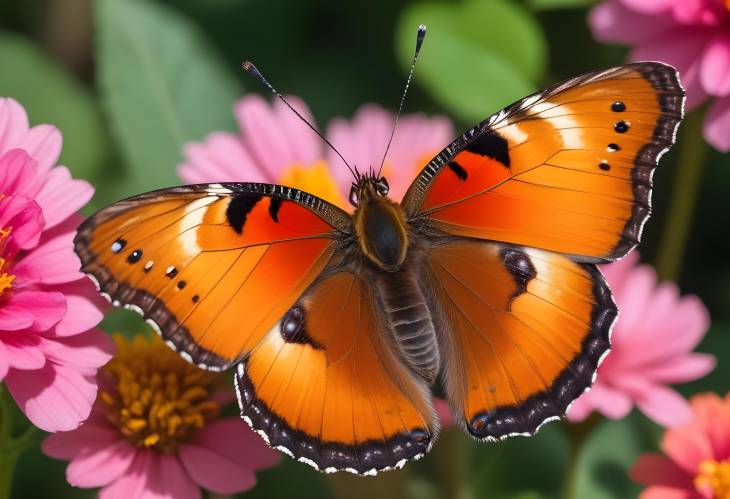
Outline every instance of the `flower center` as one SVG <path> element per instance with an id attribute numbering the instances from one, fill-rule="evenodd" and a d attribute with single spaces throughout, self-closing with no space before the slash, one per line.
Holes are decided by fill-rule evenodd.
<path id="1" fill-rule="evenodd" d="M 730 459 L 719 462 L 714 460 L 706 460 L 701 462 L 699 466 L 699 472 L 694 481 L 695 488 L 701 493 L 717 499 L 730 499 Z"/>
<path id="2" fill-rule="evenodd" d="M 278 180 L 280 184 L 296 188 L 302 190 L 319 197 L 345 210 L 349 210 L 350 206 L 341 193 L 335 180 L 329 170 L 325 161 L 320 160 L 310 166 L 304 166 L 296 164 L 291 166 L 286 169 Z"/>
<path id="3" fill-rule="evenodd" d="M 11 230 L 10 228 L 4 228 L 0 227 L 0 298 L 6 293 L 6 291 L 10 290 L 15 279 L 15 276 L 7 272 L 10 266 L 10 262 L 3 257 Z"/>
<path id="4" fill-rule="evenodd" d="M 102 388 L 99 398 L 106 410 L 106 417 L 130 443 L 138 447 L 153 448 L 161 452 L 175 452 L 179 443 L 186 441 L 197 431 L 218 414 L 219 404 L 210 398 L 211 387 L 221 376 L 200 369 L 183 360 L 157 337 L 151 339 L 138 335 L 130 342 L 120 335 L 114 335 L 118 351 L 112 361 L 101 370 Z"/>

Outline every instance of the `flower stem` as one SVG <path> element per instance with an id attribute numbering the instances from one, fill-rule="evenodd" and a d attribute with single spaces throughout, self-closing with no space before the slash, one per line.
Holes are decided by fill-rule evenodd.
<path id="1" fill-rule="evenodd" d="M 563 497 L 566 499 L 574 499 L 578 497 L 577 483 L 578 479 L 578 470 L 580 461 L 581 453 L 588 438 L 592 431 L 603 422 L 604 418 L 597 413 L 593 413 L 590 417 L 579 423 L 573 423 L 563 422 L 564 426 L 569 442 L 569 460 L 564 485 L 565 486 Z"/>
<path id="2" fill-rule="evenodd" d="M 663 280 L 676 280 L 679 276 L 687 243 L 690 233 L 707 153 L 707 147 L 702 135 L 703 112 L 695 111 L 687 116 L 684 124 L 681 128 L 681 139 L 679 145 L 679 156 L 678 165 L 671 194 L 671 201 L 664 223 L 656 260 L 656 267 L 659 278 Z"/>
<path id="3" fill-rule="evenodd" d="M 436 462 L 438 471 L 438 479 L 441 497 L 445 499 L 458 499 L 463 497 L 465 484 L 467 477 L 467 445 L 468 441 L 458 427 L 454 426 L 443 429 L 434 453 L 434 458 Z"/>
<path id="4" fill-rule="evenodd" d="M 14 404 L 6 387 L 0 383 L 0 499 L 10 499 L 12 492 L 13 476 L 18 459 L 24 451 L 38 443 L 42 437 L 42 433 L 34 426 L 28 425 L 24 432 L 17 437 L 13 436 L 14 419 L 13 415 L 15 411 Z"/>

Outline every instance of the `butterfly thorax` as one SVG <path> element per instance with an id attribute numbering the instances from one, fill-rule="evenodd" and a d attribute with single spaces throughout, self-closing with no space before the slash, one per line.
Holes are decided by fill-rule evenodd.
<path id="1" fill-rule="evenodd" d="M 360 250 L 371 262 L 381 269 L 391 273 L 398 270 L 405 260 L 408 244 L 408 238 L 405 213 L 402 207 L 387 197 L 387 183 L 384 178 L 378 179 L 370 177 L 361 177 L 353 187 L 350 198 L 356 208 L 353 218 L 354 227 Z"/>

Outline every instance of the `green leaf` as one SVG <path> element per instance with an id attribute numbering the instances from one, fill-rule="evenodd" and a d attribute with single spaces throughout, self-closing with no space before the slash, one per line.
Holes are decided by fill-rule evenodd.
<path id="1" fill-rule="evenodd" d="M 527 0 L 527 6 L 535 10 L 546 10 L 572 8 L 582 8 L 595 5 L 598 0 Z"/>
<path id="2" fill-rule="evenodd" d="M 241 91 L 230 69 L 226 68 L 207 44 L 198 28 L 190 21 L 168 7 L 141 0 L 100 0 L 96 5 L 98 75 L 105 104 L 110 116 L 114 132 L 127 162 L 133 185 L 125 186 L 131 191 L 163 187 L 179 183 L 174 169 L 181 162 L 183 144 L 192 140 L 202 140 L 208 133 L 218 130 L 230 130 L 234 127 L 232 105 Z"/>
<path id="3" fill-rule="evenodd" d="M 94 178 L 96 172 L 104 163 L 107 152 L 108 140 L 99 110 L 90 92 L 60 65 L 49 57 L 31 41 L 21 36 L 0 31 L 0 59 L 4 67 L 0 74 L 0 96 L 12 97 L 21 103 L 28 113 L 31 125 L 49 123 L 59 128 L 64 139 L 60 162 L 68 166 L 75 176 L 90 179 Z"/>
<path id="4" fill-rule="evenodd" d="M 397 36 L 399 57 L 406 68 L 409 64 L 415 40 L 416 27 L 422 23 L 428 26 L 427 38 L 419 60 L 416 82 L 426 88 L 434 98 L 460 117 L 470 121 L 480 121 L 503 107 L 535 90 L 535 84 L 543 75 L 547 58 L 546 42 L 540 28 L 527 12 L 512 3 L 500 0 L 485 2 L 470 0 L 457 5 L 435 2 L 416 4 L 406 9 L 399 22 Z"/>

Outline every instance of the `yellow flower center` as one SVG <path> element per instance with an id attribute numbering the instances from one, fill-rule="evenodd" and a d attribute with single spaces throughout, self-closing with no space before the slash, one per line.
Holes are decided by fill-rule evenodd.
<path id="1" fill-rule="evenodd" d="M 183 360 L 157 337 L 149 338 L 138 334 L 131 342 L 121 335 L 115 335 L 114 339 L 117 346 L 117 354 L 102 370 L 102 389 L 99 398 L 106 410 L 106 417 L 130 443 L 138 447 L 153 448 L 161 452 L 175 452 L 179 443 L 184 442 L 218 414 L 219 404 L 211 399 L 210 392 L 221 376 L 200 369 Z"/>
<path id="2" fill-rule="evenodd" d="M 694 485 L 699 492 L 706 494 L 710 493 L 712 498 L 719 499 L 730 499 L 730 460 L 725 460 L 720 462 L 713 460 L 705 460 L 700 463 L 699 468 L 699 472 L 694 481 Z"/>
<path id="3" fill-rule="evenodd" d="M 319 197 L 346 210 L 349 210 L 349 204 L 342 195 L 335 180 L 331 174 L 325 161 L 321 160 L 309 166 L 304 166 L 296 164 L 291 166 L 286 169 L 278 180 L 281 185 L 292 187 L 299 189 Z"/>
<path id="4" fill-rule="evenodd" d="M 0 227 L 0 298 L 4 295 L 6 291 L 10 290 L 15 279 L 15 276 L 6 272 L 10 266 L 10 262 L 2 256 L 5 250 L 7 241 L 9 237 L 11 230 L 10 228 L 4 228 Z"/>

